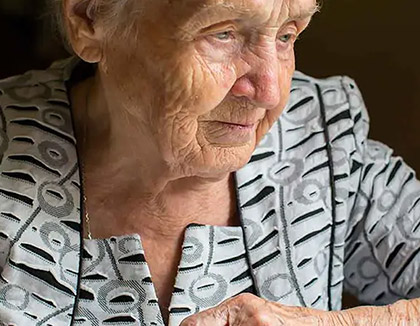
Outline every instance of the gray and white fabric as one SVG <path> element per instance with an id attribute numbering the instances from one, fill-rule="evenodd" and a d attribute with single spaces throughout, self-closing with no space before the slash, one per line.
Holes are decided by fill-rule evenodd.
<path id="1" fill-rule="evenodd" d="M 163 325 L 162 318 L 147 261 L 147 254 L 143 252 L 140 235 L 135 234 L 101 240 L 84 240 L 83 263 L 79 308 L 76 312 L 78 325 Z M 216 305 L 229 298 L 245 292 L 250 293 L 254 291 L 246 256 L 241 227 L 226 227 L 191 224 L 186 228 L 181 259 L 169 308 L 169 325 L 179 325 L 185 317 Z"/>
<path id="2" fill-rule="evenodd" d="M 403 298 L 420 297 L 420 185 L 413 171 L 385 145 L 367 139 L 369 119 L 359 90 L 350 78 L 340 76 L 319 81 L 298 72 L 294 75 L 290 101 L 281 116 L 256 149 L 247 165 L 235 173 L 237 185 L 237 198 L 242 227 L 232 228 L 192 225 L 187 228 L 183 254 L 171 304 L 171 325 L 176 325 L 187 315 L 210 307 L 253 286 L 255 295 L 285 304 L 325 309 L 340 309 L 343 286 L 365 302 L 383 304 Z M 81 192 L 76 144 L 66 83 L 79 61 L 73 58 L 55 64 L 45 71 L 33 71 L 0 82 L 0 320 L 3 325 L 50 325 L 59 326 L 80 325 L 162 325 L 146 261 L 131 264 L 124 260 L 142 259 L 141 239 L 134 235 L 90 242 L 83 240 L 80 206 Z M 192 273 L 183 273 L 183 268 L 193 267 L 192 256 L 200 261 Z M 237 257 L 237 263 L 216 264 Z M 186 245 L 190 237 L 198 240 Z M 201 257 L 191 254 L 202 250 Z"/>

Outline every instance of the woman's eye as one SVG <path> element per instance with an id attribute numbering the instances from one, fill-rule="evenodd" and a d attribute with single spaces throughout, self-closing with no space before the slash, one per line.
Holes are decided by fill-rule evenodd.
<path id="1" fill-rule="evenodd" d="M 280 41 L 284 43 L 287 43 L 293 39 L 293 34 L 283 34 L 285 35 L 281 35 L 279 38 Z"/>
<path id="2" fill-rule="evenodd" d="M 218 39 L 218 40 L 225 41 L 230 39 L 232 35 L 232 32 L 230 31 L 226 31 L 224 32 L 219 33 L 215 34 L 214 33 L 214 37 Z"/>

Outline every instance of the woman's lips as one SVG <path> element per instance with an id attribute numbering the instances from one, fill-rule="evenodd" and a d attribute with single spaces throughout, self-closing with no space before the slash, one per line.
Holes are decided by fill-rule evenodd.
<path id="1" fill-rule="evenodd" d="M 223 144 L 244 144 L 249 142 L 253 140 L 254 135 L 256 127 L 259 123 L 248 124 L 242 124 L 229 122 L 217 121 L 213 121 L 208 124 L 207 135 L 207 139 L 210 140 L 210 139 L 216 143 Z"/>
<path id="2" fill-rule="evenodd" d="M 235 130 L 242 130 L 247 131 L 247 130 L 251 131 L 255 127 L 256 123 L 250 124 L 242 124 L 226 122 L 220 122 L 218 123 L 224 124 L 229 128 Z"/>

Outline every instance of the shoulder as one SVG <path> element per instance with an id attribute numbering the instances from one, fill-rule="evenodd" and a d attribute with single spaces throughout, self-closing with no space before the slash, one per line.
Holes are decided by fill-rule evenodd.
<path id="1" fill-rule="evenodd" d="M 279 119 L 279 122 L 285 130 L 290 130 L 295 132 L 288 132 L 284 135 L 293 142 L 294 134 L 301 138 L 303 134 L 317 138 L 327 137 L 329 142 L 337 147 L 342 147 L 352 152 L 356 146 L 359 151 L 368 137 L 369 127 L 369 116 L 361 93 L 356 83 L 352 78 L 345 76 L 334 76 L 326 78 L 315 78 L 304 74 L 300 72 L 296 72 L 293 77 L 292 82 L 290 96 L 288 103 Z"/>
<path id="2" fill-rule="evenodd" d="M 279 118 L 258 146 L 251 162 L 254 169 L 260 171 L 265 167 L 267 171 L 274 171 L 273 180 L 280 180 L 283 185 L 285 181 L 302 182 L 306 179 L 316 179 L 328 188 L 334 184 L 352 193 L 357 189 L 359 177 L 365 162 L 366 143 L 368 143 L 369 117 L 361 93 L 354 80 L 346 76 L 337 76 L 321 79 L 308 76 L 297 71 L 293 77 L 289 101 Z M 257 162 L 256 158 L 267 158 Z M 273 153 L 272 158 L 267 155 Z M 280 178 L 281 173 L 286 176 Z"/>
<path id="3" fill-rule="evenodd" d="M 44 184 L 53 182 L 67 173 L 77 161 L 75 150 L 75 141 L 71 119 L 71 112 L 65 82 L 72 59 L 58 62 L 46 70 L 30 71 L 20 75 L 0 80 L 0 231 L 0 267 L 4 265 L 11 239 L 15 238 L 21 228 L 30 218 L 35 211 L 40 200 L 40 193 Z"/>
<path id="4" fill-rule="evenodd" d="M 67 59 L 54 62 L 51 66 L 44 70 L 31 70 L 19 75 L 10 77 L 0 80 L 0 100 L 4 105 L 8 99 L 11 101 L 26 102 L 40 98 L 48 98 L 46 87 L 42 88 L 42 86 L 48 86 L 54 90 L 54 85 L 61 84 L 68 79 L 71 73 L 72 69 L 78 62 L 76 58 L 72 57 Z M 34 91 L 38 88 L 38 92 Z"/>
<path id="5" fill-rule="evenodd" d="M 79 60 L 74 57 L 54 62 L 51 66 L 44 70 L 31 70 L 19 75 L 10 77 L 0 80 L 0 105 L 4 108 L 11 105 L 22 105 L 42 103 L 42 100 L 53 100 L 57 97 L 57 100 L 63 99 L 63 93 L 65 93 L 65 82 L 69 79 L 74 67 L 78 64 Z"/>
<path id="6" fill-rule="evenodd" d="M 326 78 L 314 78 L 297 71 L 293 76 L 289 103 L 287 108 L 285 109 L 285 113 L 291 110 L 296 110 L 299 102 L 301 106 L 306 101 L 313 101 L 312 106 L 318 109 L 318 114 L 322 116 L 324 110 L 326 114 L 327 122 L 335 122 L 335 120 L 330 121 L 328 115 L 337 113 L 344 109 L 348 114 L 343 116 L 354 120 L 355 123 L 361 120 L 368 123 L 369 119 L 361 92 L 355 81 L 351 78 L 347 76 L 333 76 Z"/>
<path id="7" fill-rule="evenodd" d="M 50 131 L 61 132 L 65 135 L 72 134 L 72 130 L 71 119 L 69 109 L 69 101 L 65 84 L 67 69 L 70 66 L 71 60 L 64 60 L 56 63 L 46 70 L 37 70 L 29 71 L 21 75 L 15 76 L 0 80 L 0 132 L 1 136 L 0 155 L 0 160 L 14 146 L 19 147 L 23 143 L 35 145 L 36 141 L 33 137 L 35 137 L 41 133 Z M 2 159 L 2 166 L 6 163 Z"/>
<path id="8" fill-rule="evenodd" d="M 290 175 L 287 180 L 301 180 L 309 177 L 314 178 L 317 173 L 329 171 L 336 174 L 334 181 L 348 188 L 352 184 L 356 185 L 358 176 L 364 163 L 363 159 L 369 128 L 369 117 L 361 93 L 354 80 L 346 76 L 335 76 L 321 79 L 309 76 L 297 71 L 293 76 L 290 93 L 289 101 L 277 121 L 256 148 L 248 166 L 256 171 L 273 170 L 275 175 L 272 179 L 278 180 L 279 173 Z M 325 184 L 329 184 L 330 175 L 326 173 Z M 283 167 L 287 163 L 291 168 Z"/>

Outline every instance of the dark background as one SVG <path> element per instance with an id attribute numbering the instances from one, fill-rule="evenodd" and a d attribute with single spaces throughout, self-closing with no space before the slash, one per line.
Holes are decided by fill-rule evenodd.
<path id="1" fill-rule="evenodd" d="M 304 72 L 316 76 L 325 76 L 339 74 L 345 74 L 355 79 L 364 96 L 371 119 L 371 129 L 370 138 L 382 141 L 394 149 L 396 154 L 402 156 L 408 164 L 420 173 L 420 29 L 420 0 L 325 0 L 320 14 L 314 18 L 311 26 L 303 35 L 297 46 L 297 67 Z"/>
<path id="2" fill-rule="evenodd" d="M 415 170 L 420 171 L 420 36 L 420 0 L 324 0 L 321 13 L 316 15 L 309 29 L 303 34 L 296 47 L 297 65 L 299 70 L 316 77 L 324 77 L 332 75 L 348 75 L 355 79 L 362 91 L 371 117 L 371 129 L 370 138 L 382 141 L 394 149 L 396 154 L 402 156 Z M 45 6 L 46 0 L 0 0 L 0 78 L 20 73 L 33 68 L 39 69 L 46 68 L 53 60 L 67 56 L 48 19 L 48 11 Z"/>

